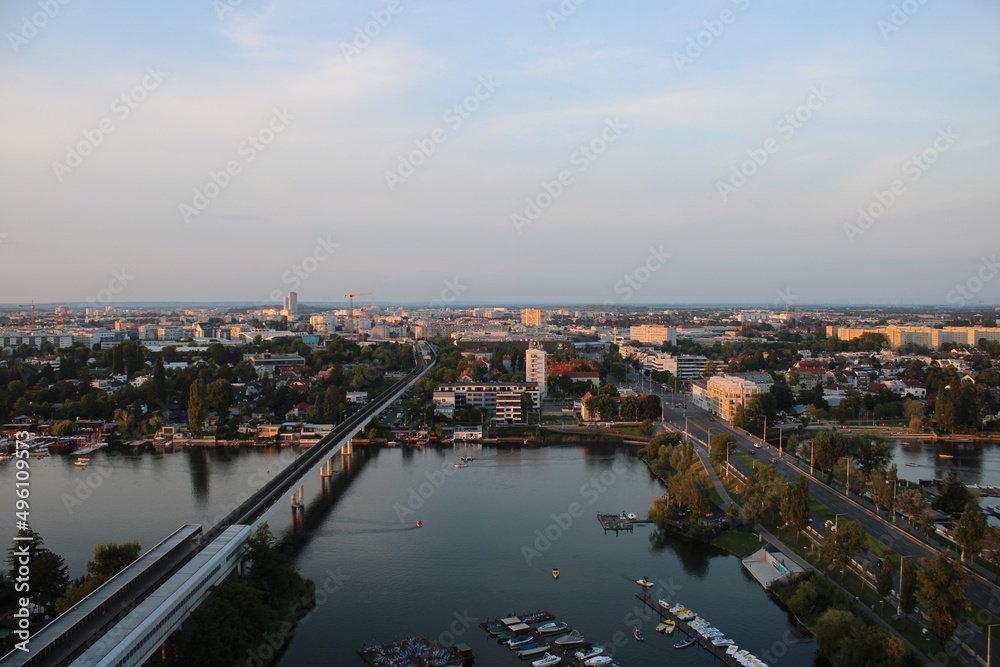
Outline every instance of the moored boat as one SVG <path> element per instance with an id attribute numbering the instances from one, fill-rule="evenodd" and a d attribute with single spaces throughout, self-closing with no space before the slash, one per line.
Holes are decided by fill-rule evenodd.
<path id="1" fill-rule="evenodd" d="M 559 664 L 562 659 L 561 657 L 546 653 L 543 658 L 532 662 L 532 667 L 550 667 Z"/>
<path id="2" fill-rule="evenodd" d="M 641 630 L 638 626 L 633 626 L 633 634 L 637 641 L 644 641 L 644 635 Z"/>
<path id="3" fill-rule="evenodd" d="M 533 642 L 533 638 L 529 635 L 523 635 L 514 637 L 507 641 L 508 645 L 512 648 L 516 648 L 521 647 Z"/>
<path id="4" fill-rule="evenodd" d="M 643 577 L 635 582 L 642 587 L 648 588 L 653 587 L 654 583 L 649 580 L 648 577 Z"/>
<path id="5" fill-rule="evenodd" d="M 548 651 L 550 647 L 547 645 L 539 645 L 537 646 L 517 651 L 518 655 L 522 658 L 525 658 L 534 656 L 539 655 Z"/>
<path id="6" fill-rule="evenodd" d="M 696 642 L 695 638 L 689 636 L 688 638 L 675 642 L 673 646 L 676 649 L 681 649 L 690 646 Z"/>
<path id="7" fill-rule="evenodd" d="M 604 655 L 599 655 L 584 661 L 583 664 L 588 667 L 597 667 L 603 665 L 607 665 L 612 663 L 612 658 L 608 656 Z"/>
<path id="8" fill-rule="evenodd" d="M 574 655 L 575 658 L 582 661 L 585 661 L 600 655 L 604 653 L 604 649 L 600 647 L 593 647 L 593 648 L 586 650 L 577 651 Z"/>
<path id="9" fill-rule="evenodd" d="M 553 621 L 539 626 L 535 630 L 540 634 L 554 634 L 568 632 L 571 628 L 567 623 L 559 621 Z"/>

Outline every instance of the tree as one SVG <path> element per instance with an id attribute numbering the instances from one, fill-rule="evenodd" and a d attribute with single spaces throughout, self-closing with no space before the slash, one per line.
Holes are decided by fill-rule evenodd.
<path id="1" fill-rule="evenodd" d="M 960 564 L 956 562 L 945 552 L 940 552 L 933 557 L 920 559 L 919 588 L 915 597 L 926 608 L 931 633 L 944 642 L 951 637 L 971 606 L 965 594 L 965 586 L 971 581 L 971 577 Z"/>
<path id="2" fill-rule="evenodd" d="M 605 393 L 599 395 L 597 399 L 597 412 L 598 416 L 601 421 L 614 421 L 617 415 L 617 404 L 611 395 Z"/>
<path id="3" fill-rule="evenodd" d="M 662 413 L 660 396 L 653 394 L 643 396 L 640 400 L 638 411 L 638 419 L 658 420 Z"/>
<path id="4" fill-rule="evenodd" d="M 206 390 L 206 397 L 208 405 L 217 415 L 222 416 L 228 413 L 234 399 L 234 394 L 231 382 L 227 380 L 220 378 L 207 385 Z"/>
<path id="5" fill-rule="evenodd" d="M 824 534 L 823 539 L 819 546 L 819 555 L 830 562 L 832 566 L 840 568 L 843 580 L 847 567 L 853 556 L 861 550 L 866 543 L 867 537 L 860 523 L 845 520 L 839 523 L 836 529 L 828 529 Z"/>
<path id="6" fill-rule="evenodd" d="M 996 573 L 995 581 L 1000 581 L 1000 527 L 996 526 L 988 526 L 984 539 L 983 545 L 985 552 L 985 557 Z"/>
<path id="7" fill-rule="evenodd" d="M 883 470 L 891 458 L 891 449 L 888 443 L 880 438 L 863 435 L 857 435 L 850 438 L 848 442 L 848 452 L 851 458 L 865 475 L 877 470 Z"/>
<path id="8" fill-rule="evenodd" d="M 894 570 L 892 562 L 889 558 L 885 558 L 882 563 L 880 570 L 876 578 L 876 590 L 882 598 L 886 598 L 891 594 L 894 589 Z"/>
<path id="9" fill-rule="evenodd" d="M 189 389 L 188 416 L 189 427 L 192 433 L 196 437 L 201 437 L 204 431 L 204 425 L 207 414 L 206 397 L 206 390 L 204 381 L 199 378 L 193 382 Z"/>
<path id="10" fill-rule="evenodd" d="M 736 449 L 736 441 L 735 436 L 731 433 L 722 433 L 712 436 L 711 441 L 710 461 L 714 464 L 721 465 L 725 463 L 730 455 Z"/>
<path id="11" fill-rule="evenodd" d="M 620 416 L 623 421 L 637 421 L 639 408 L 639 398 L 634 395 L 629 395 L 622 401 L 621 408 L 621 412 Z"/>
<path id="12" fill-rule="evenodd" d="M 43 538 L 29 526 L 18 530 L 16 539 L 8 550 L 7 563 L 12 573 L 27 565 L 30 599 L 41 606 L 50 607 L 64 594 L 70 582 L 67 566 L 62 558 L 45 547 Z"/>
<path id="13" fill-rule="evenodd" d="M 711 505 L 707 479 L 704 475 L 688 470 L 683 470 L 672 478 L 669 485 L 671 498 L 675 502 L 690 508 L 692 518 L 703 516 L 709 513 Z"/>
<path id="14" fill-rule="evenodd" d="M 898 508 L 913 526 L 923 513 L 924 503 L 923 495 L 920 489 L 904 489 L 897 492 L 896 497 L 896 504 Z"/>
<path id="15" fill-rule="evenodd" d="M 752 395 L 744 407 L 739 405 L 734 416 L 733 424 L 755 435 L 763 432 L 765 422 L 772 424 L 776 421 L 777 413 L 775 395 L 769 392 L 765 392 Z"/>
<path id="16" fill-rule="evenodd" d="M 639 428 L 640 433 L 644 436 L 649 437 L 653 435 L 654 424 L 653 420 L 649 419 L 645 419 L 640 423 Z"/>
<path id="17" fill-rule="evenodd" d="M 954 471 L 949 471 L 944 478 L 939 495 L 931 502 L 931 508 L 953 514 L 964 511 L 965 508 L 974 497 L 968 490 Z"/>
<path id="18" fill-rule="evenodd" d="M 74 581 L 72 586 L 66 591 L 65 595 L 56 601 L 56 610 L 62 614 L 120 572 L 138 557 L 141 547 L 138 541 L 133 541 L 128 543 L 118 544 L 111 542 L 97 545 L 94 549 L 94 560 L 86 562 L 87 575 Z"/>
<path id="19" fill-rule="evenodd" d="M 988 523 L 979 506 L 975 496 L 971 496 L 972 500 L 965 508 L 957 524 L 954 535 L 955 539 L 961 550 L 961 559 L 969 558 L 973 560 L 982 551 L 987 531 Z"/>
<path id="20" fill-rule="evenodd" d="M 902 559 L 900 574 L 900 609 L 904 614 L 908 614 L 914 611 L 916 604 L 916 598 L 915 594 L 918 582 L 917 577 L 917 569 L 911 560 Z"/>
<path id="21" fill-rule="evenodd" d="M 801 536 L 801 532 L 807 527 L 809 518 L 809 504 L 808 481 L 806 475 L 799 475 L 794 481 L 786 486 L 784 498 L 781 503 L 781 515 L 787 526 L 795 529 L 798 534 L 797 538 Z"/>
<path id="22" fill-rule="evenodd" d="M 831 471 L 835 464 L 848 453 L 848 441 L 841 433 L 833 431 L 821 431 L 811 440 L 813 448 L 813 459 L 815 466 L 822 470 Z"/>
<path id="23" fill-rule="evenodd" d="M 770 509 L 774 509 L 778 502 L 785 484 L 772 466 L 756 465 L 746 484 L 743 518 L 750 523 L 758 523 Z"/>

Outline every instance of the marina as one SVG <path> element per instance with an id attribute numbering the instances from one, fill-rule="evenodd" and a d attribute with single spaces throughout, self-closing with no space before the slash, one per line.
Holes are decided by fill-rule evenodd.
<path id="1" fill-rule="evenodd" d="M 559 665 L 567 665 L 571 667 L 589 667 L 596 665 L 617 666 L 612 658 L 605 655 L 602 648 L 592 648 L 592 643 L 566 622 L 556 621 L 554 616 L 545 610 L 521 615 L 512 614 L 504 618 L 497 618 L 481 623 L 479 627 L 500 643 L 508 646 L 514 658 L 530 662 L 533 667 L 553 667 Z"/>
<path id="2" fill-rule="evenodd" d="M 739 667 L 767 667 L 764 663 L 745 651 L 741 651 L 730 641 L 726 644 L 721 632 L 713 628 L 701 629 L 704 622 L 694 613 L 675 605 L 669 608 L 649 594 L 643 592 L 635 594 L 640 600 L 659 614 L 661 618 L 673 621 L 678 629 L 724 664 Z M 680 639 L 674 646 L 679 649 L 691 644 Z"/>

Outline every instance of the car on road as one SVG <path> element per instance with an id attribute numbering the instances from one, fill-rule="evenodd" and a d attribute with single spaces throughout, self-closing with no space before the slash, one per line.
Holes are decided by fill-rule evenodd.
<path id="1" fill-rule="evenodd" d="M 761 444 L 759 443 L 754 443 L 754 448 L 761 448 Z"/>
<path id="2" fill-rule="evenodd" d="M 772 457 L 770 460 L 771 465 L 772 464 L 776 464 L 778 463 L 778 459 L 776 457 Z"/>

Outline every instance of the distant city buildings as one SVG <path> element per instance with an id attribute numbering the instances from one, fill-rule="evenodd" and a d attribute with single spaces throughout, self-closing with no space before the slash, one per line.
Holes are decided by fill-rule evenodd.
<path id="1" fill-rule="evenodd" d="M 283 302 L 283 310 L 287 317 L 292 318 L 298 316 L 298 308 L 297 293 L 293 291 L 287 294 Z"/>
<path id="2" fill-rule="evenodd" d="M 886 336 L 891 346 L 896 347 L 906 344 L 916 344 L 935 349 L 947 343 L 957 344 L 976 345 L 982 338 L 992 342 L 1000 342 L 1000 328 L 968 327 L 947 327 L 939 328 L 927 326 L 893 326 L 869 328 L 858 328 L 831 326 L 827 326 L 827 335 L 836 337 L 844 341 L 854 340 L 866 334 L 880 334 Z"/>
<path id="3" fill-rule="evenodd" d="M 527 382 L 491 383 L 468 383 L 442 384 L 433 392 L 433 401 L 435 405 L 435 412 L 449 416 L 453 415 L 455 411 L 470 407 L 496 411 L 496 421 L 504 423 L 515 423 L 523 421 L 523 415 L 521 403 L 521 393 L 527 393 L 531 397 L 533 409 L 540 407 L 540 393 L 536 384 Z"/>
<path id="4" fill-rule="evenodd" d="M 543 311 L 537 308 L 526 308 L 521 310 L 521 324 L 530 327 L 537 327 L 545 325 L 545 317 Z"/>

